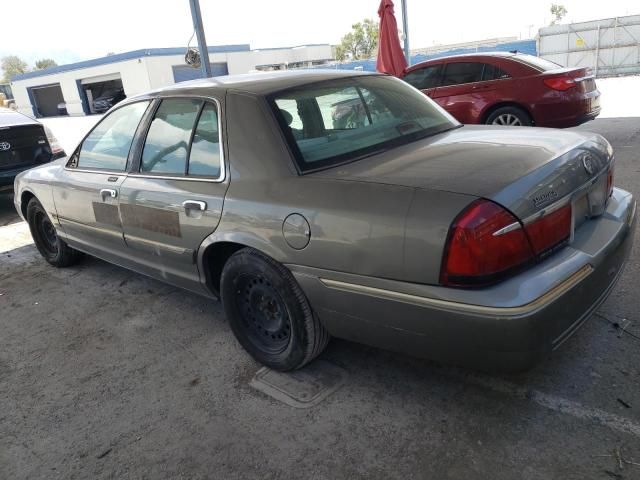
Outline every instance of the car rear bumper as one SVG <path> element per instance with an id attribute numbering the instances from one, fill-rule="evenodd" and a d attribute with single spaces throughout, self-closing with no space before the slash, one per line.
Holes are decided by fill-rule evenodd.
<path id="1" fill-rule="evenodd" d="M 13 191 L 15 177 L 19 174 L 38 165 L 36 164 L 32 164 L 20 167 L 9 170 L 0 171 L 0 192 Z"/>
<path id="2" fill-rule="evenodd" d="M 491 370 L 522 370 L 531 366 L 547 353 L 557 348 L 579 328 L 608 296 L 620 275 L 632 244 L 636 203 L 631 194 L 616 188 L 603 217 L 589 221 L 577 231 L 572 244 L 530 270 L 495 286 L 479 290 L 462 290 L 384 280 L 294 266 L 290 267 L 323 323 L 332 335 L 367 344 L 456 364 Z"/>
<path id="3" fill-rule="evenodd" d="M 600 92 L 595 90 L 587 93 L 581 93 L 571 96 L 567 96 L 559 95 L 556 100 L 541 103 L 534 106 L 534 115 L 536 126 L 559 128 L 566 128 L 576 126 L 596 118 L 601 113 L 600 98 Z"/>

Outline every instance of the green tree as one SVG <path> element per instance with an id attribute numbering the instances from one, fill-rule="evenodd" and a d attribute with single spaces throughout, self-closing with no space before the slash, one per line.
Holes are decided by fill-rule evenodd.
<path id="1" fill-rule="evenodd" d="M 23 73 L 27 72 L 29 69 L 27 63 L 17 56 L 13 55 L 3 57 L 0 63 L 1 68 L 3 73 L 3 78 L 5 82 L 9 82 L 13 76 Z"/>
<path id="2" fill-rule="evenodd" d="M 36 70 L 40 70 L 48 68 L 57 66 L 57 63 L 52 59 L 48 58 L 44 58 L 44 59 L 37 60 L 35 63 L 35 68 Z"/>
<path id="3" fill-rule="evenodd" d="M 561 4 L 552 4 L 550 10 L 551 13 L 554 17 L 550 25 L 554 25 L 561 22 L 568 12 L 565 6 Z"/>
<path id="4" fill-rule="evenodd" d="M 344 60 L 348 58 L 355 59 L 359 59 L 370 58 L 377 47 L 378 41 L 379 26 L 373 19 L 366 19 L 361 22 L 352 25 L 352 30 L 343 36 L 339 45 L 336 46 L 336 58 L 339 60 Z"/>

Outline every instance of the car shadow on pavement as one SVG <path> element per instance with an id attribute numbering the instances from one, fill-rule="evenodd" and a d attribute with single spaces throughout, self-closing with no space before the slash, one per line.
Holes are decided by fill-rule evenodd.
<path id="1" fill-rule="evenodd" d="M 0 193 L 0 226 L 5 226 L 20 222 L 22 220 L 16 211 L 15 206 L 13 202 L 13 193 Z"/>

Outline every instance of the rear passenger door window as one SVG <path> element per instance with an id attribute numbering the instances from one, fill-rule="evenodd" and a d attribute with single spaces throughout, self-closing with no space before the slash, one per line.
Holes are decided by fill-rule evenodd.
<path id="1" fill-rule="evenodd" d="M 418 89 L 423 90 L 434 88 L 439 86 L 442 67 L 441 65 L 434 65 L 412 71 L 407 74 L 403 79 L 408 83 Z"/>
<path id="2" fill-rule="evenodd" d="M 442 86 L 447 86 L 471 83 L 482 81 L 483 69 L 484 64 L 475 62 L 456 62 L 446 64 L 443 76 Z"/>
<path id="3" fill-rule="evenodd" d="M 202 105 L 202 101 L 197 99 L 190 99 L 177 98 L 163 100 L 155 114 L 148 131 L 142 155 L 141 166 L 141 172 L 158 174 L 183 175 L 187 174 L 187 156 L 192 133 Z"/>
<path id="4" fill-rule="evenodd" d="M 188 176 L 204 176 L 218 178 L 221 172 L 221 151 L 219 125 L 217 108 L 214 104 L 206 103 L 200 115 L 192 141 L 189 155 L 188 170 Z"/>

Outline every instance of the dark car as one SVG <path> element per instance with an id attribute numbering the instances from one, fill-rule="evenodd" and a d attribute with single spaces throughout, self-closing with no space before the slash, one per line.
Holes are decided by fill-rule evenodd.
<path id="1" fill-rule="evenodd" d="M 519 126 L 536 126 L 561 128 L 575 126 L 597 117 L 600 112 L 600 95 L 590 68 L 566 68 L 547 60 L 529 55 L 517 53 L 496 52 L 492 53 L 452 56 L 427 61 L 408 68 L 402 77 L 406 81 L 433 99 L 459 121 L 466 124 L 489 124 Z"/>
<path id="2" fill-rule="evenodd" d="M 123 89 L 115 89 L 113 90 L 108 90 L 93 100 L 93 106 L 95 113 L 102 113 L 107 111 L 114 105 L 120 101 L 126 98 L 126 96 Z"/>
<path id="3" fill-rule="evenodd" d="M 16 111 L 0 107 L 0 192 L 13 190 L 14 178 L 21 172 L 37 165 L 46 163 L 66 155 L 63 149 L 49 129 L 37 121 Z"/>

